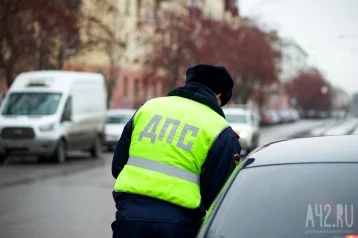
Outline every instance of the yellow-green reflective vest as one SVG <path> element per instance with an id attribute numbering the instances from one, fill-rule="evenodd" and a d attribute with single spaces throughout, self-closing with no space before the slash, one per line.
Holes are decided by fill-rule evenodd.
<path id="1" fill-rule="evenodd" d="M 181 97 L 172 96 L 153 99 L 144 104 L 136 113 L 133 120 L 134 126 L 131 141 L 128 161 L 119 175 L 114 186 L 114 191 L 118 191 L 143 195 L 163 200 L 184 207 L 193 209 L 199 207 L 201 202 L 200 185 L 200 176 L 202 166 L 212 145 L 216 138 L 223 130 L 229 126 L 225 119 L 208 107 L 200 103 Z"/>

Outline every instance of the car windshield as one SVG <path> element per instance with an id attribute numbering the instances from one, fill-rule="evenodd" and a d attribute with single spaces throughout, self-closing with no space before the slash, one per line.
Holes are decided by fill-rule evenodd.
<path id="1" fill-rule="evenodd" d="M 107 117 L 107 124 L 124 124 L 126 123 L 131 119 L 132 115 L 111 115 Z"/>
<path id="2" fill-rule="evenodd" d="M 247 120 L 246 115 L 242 114 L 226 113 L 225 114 L 225 115 L 227 122 L 232 123 L 239 123 L 246 124 L 247 122 Z"/>
<path id="3" fill-rule="evenodd" d="M 288 237 L 292 238 L 313 237 L 345 238 L 347 233 L 358 233 L 358 164 L 345 164 L 310 164 L 270 166 L 244 169 L 239 173 L 221 204 L 216 215 L 211 224 L 206 237 L 263 237 L 267 238 Z"/>
<path id="4" fill-rule="evenodd" d="M 19 115 L 34 116 L 54 115 L 56 112 L 61 99 L 61 93 L 48 93 L 42 92 L 44 93 L 36 92 L 15 92 L 10 94 L 2 111 L 2 115 L 15 116 Z"/>

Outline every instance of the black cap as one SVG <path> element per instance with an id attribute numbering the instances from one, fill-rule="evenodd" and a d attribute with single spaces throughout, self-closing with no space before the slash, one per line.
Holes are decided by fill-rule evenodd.
<path id="1" fill-rule="evenodd" d="M 229 102 L 232 96 L 232 91 L 234 86 L 234 82 L 231 76 L 227 70 L 223 66 L 219 66 L 201 64 L 188 68 L 186 72 L 186 84 L 194 82 L 200 83 L 208 87 L 212 90 L 217 94 L 222 93 L 221 100 L 221 106 L 223 106 Z"/>

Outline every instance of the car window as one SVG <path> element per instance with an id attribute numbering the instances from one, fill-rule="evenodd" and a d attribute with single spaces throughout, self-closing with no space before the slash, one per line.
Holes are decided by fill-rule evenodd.
<path id="1" fill-rule="evenodd" d="M 70 117 L 72 114 L 72 97 L 68 97 L 68 98 L 65 105 L 64 110 L 64 114 L 68 114 Z"/>
<path id="2" fill-rule="evenodd" d="M 241 123 L 245 124 L 248 123 L 247 118 L 245 114 L 240 114 L 229 113 L 225 114 L 226 119 L 228 123 Z"/>
<path id="3" fill-rule="evenodd" d="M 349 233 L 358 233 L 358 164 L 303 164 L 299 165 L 285 165 L 248 168 L 240 171 L 221 204 L 210 226 L 206 237 L 263 237 L 267 238 L 288 237 L 292 238 L 311 237 L 323 237 L 336 238 L 343 237 Z"/>
<path id="4" fill-rule="evenodd" d="M 128 122 L 131 118 L 133 116 L 129 115 L 109 115 L 111 116 L 107 116 L 107 124 L 124 124 Z"/>
<path id="5" fill-rule="evenodd" d="M 25 115 L 28 116 L 39 116 L 52 115 L 57 112 L 58 106 L 61 100 L 62 94 L 60 93 L 31 92 L 30 92 L 15 92 L 10 94 L 8 99 L 4 106 L 2 113 L 2 115 L 13 116 Z"/>

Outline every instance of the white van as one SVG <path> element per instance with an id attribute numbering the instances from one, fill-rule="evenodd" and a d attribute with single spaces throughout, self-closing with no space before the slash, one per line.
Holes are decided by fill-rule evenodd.
<path id="1" fill-rule="evenodd" d="M 38 156 L 39 160 L 54 160 L 60 163 L 65 161 L 67 151 L 80 150 L 89 150 L 94 158 L 100 156 L 102 139 L 104 134 L 107 106 L 107 94 L 105 80 L 101 74 L 76 72 L 56 71 L 36 71 L 19 74 L 16 78 L 5 97 L 0 109 L 0 163 L 4 161 L 9 155 L 31 155 Z"/>

